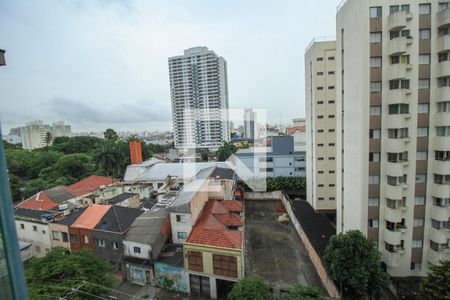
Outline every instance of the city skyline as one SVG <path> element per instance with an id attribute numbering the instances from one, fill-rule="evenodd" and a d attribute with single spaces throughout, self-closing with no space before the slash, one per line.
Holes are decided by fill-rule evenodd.
<path id="1" fill-rule="evenodd" d="M 179 2 L 171 3 L 116 2 L 62 3 L 39 2 L 40 4 L 5 1 L 0 4 L 0 38 L 8 60 L 8 68 L 0 74 L 1 90 L 0 115 L 4 132 L 34 119 L 61 119 L 71 124 L 74 131 L 102 130 L 110 127 L 119 130 L 172 130 L 170 107 L 170 94 L 168 80 L 168 58 L 177 54 L 184 49 L 197 46 L 207 46 L 228 59 L 229 72 L 230 108 L 252 107 L 269 109 L 268 122 L 289 124 L 292 118 L 304 116 L 303 67 L 303 52 L 313 35 L 334 34 L 334 21 L 335 1 L 321 1 L 324 3 L 296 3 L 289 1 L 283 5 L 273 4 L 262 5 L 231 3 L 214 5 L 198 2 L 189 5 Z"/>

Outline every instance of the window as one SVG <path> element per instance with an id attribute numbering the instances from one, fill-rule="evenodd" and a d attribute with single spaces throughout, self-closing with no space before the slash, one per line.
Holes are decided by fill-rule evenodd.
<path id="1" fill-rule="evenodd" d="M 89 237 L 85 235 L 83 236 L 84 240 L 84 243 L 87 244 L 89 243 Z"/>
<path id="2" fill-rule="evenodd" d="M 428 79 L 419 79 L 419 89 L 429 89 L 430 87 L 430 80 Z"/>
<path id="3" fill-rule="evenodd" d="M 97 246 L 102 247 L 104 248 L 105 246 L 105 241 L 101 239 L 97 239 Z"/>
<path id="4" fill-rule="evenodd" d="M 441 207 L 446 207 L 450 205 L 450 198 L 441 198 L 433 197 L 433 205 Z"/>
<path id="5" fill-rule="evenodd" d="M 380 43 L 382 38 L 382 36 L 381 32 L 371 32 L 370 35 L 370 42 L 373 43 Z"/>
<path id="6" fill-rule="evenodd" d="M 390 33 L 390 37 L 391 41 L 392 39 L 400 37 L 400 36 L 405 37 L 410 37 L 410 31 L 408 30 L 403 30 L 399 31 L 391 31 Z M 410 63 L 408 62 L 401 62 L 404 63 Z"/>
<path id="7" fill-rule="evenodd" d="M 413 227 L 423 227 L 424 223 L 424 219 L 419 218 L 415 218 L 413 221 Z"/>
<path id="8" fill-rule="evenodd" d="M 381 130 L 379 129 L 371 129 L 369 132 L 369 134 L 370 138 L 377 139 L 379 139 L 381 136 Z"/>
<path id="9" fill-rule="evenodd" d="M 368 206 L 373 207 L 378 207 L 379 205 L 379 198 L 375 197 L 371 198 L 369 198 L 368 201 Z"/>
<path id="10" fill-rule="evenodd" d="M 382 15 L 382 7 L 378 6 L 379 7 L 370 7 L 370 12 L 369 10 L 370 18 L 381 17 Z"/>
<path id="11" fill-rule="evenodd" d="M 421 40 L 429 40 L 431 35 L 431 30 L 429 29 L 420 29 L 419 32 L 419 36 Z"/>
<path id="12" fill-rule="evenodd" d="M 57 231 L 52 231 L 52 239 L 55 240 L 59 240 L 59 232 Z"/>
<path id="13" fill-rule="evenodd" d="M 118 247 L 118 243 L 116 242 L 115 242 L 110 243 L 112 244 L 112 248 L 115 250 L 116 250 L 120 247 Z"/>
<path id="14" fill-rule="evenodd" d="M 68 235 L 66 232 L 62 232 L 62 241 L 66 243 L 69 242 Z"/>
<path id="15" fill-rule="evenodd" d="M 403 162 L 408 161 L 408 153 L 406 150 L 405 152 L 395 153 L 388 152 L 388 162 L 392 162 L 396 163 L 399 162 Z"/>
<path id="16" fill-rule="evenodd" d="M 139 254 L 141 253 L 141 248 L 136 246 L 133 247 L 133 252 Z"/>
<path id="17" fill-rule="evenodd" d="M 426 181 L 426 174 L 416 174 L 415 181 L 416 179 L 416 183 L 425 183 Z"/>
<path id="18" fill-rule="evenodd" d="M 332 75 L 336 72 L 333 71 L 328 71 L 328 75 Z"/>
<path id="19" fill-rule="evenodd" d="M 335 197 L 329 197 L 329 201 L 334 201 L 335 199 Z"/>
<path id="20" fill-rule="evenodd" d="M 323 133 L 325 131 L 322 129 L 318 129 L 317 133 L 318 132 L 319 133 Z"/>
<path id="21" fill-rule="evenodd" d="M 439 184 L 449 184 L 450 182 L 450 175 L 446 175 L 434 174 L 434 183 Z"/>
<path id="22" fill-rule="evenodd" d="M 273 168 L 260 168 L 260 172 L 273 172 Z"/>
<path id="23" fill-rule="evenodd" d="M 377 116 L 381 115 L 381 106 L 370 106 L 370 115 L 373 116 Z"/>
<path id="24" fill-rule="evenodd" d="M 450 160 L 450 151 L 435 151 L 435 160 L 442 161 Z"/>
<path id="25" fill-rule="evenodd" d="M 393 186 L 398 186 L 407 182 L 407 176 L 406 174 L 404 175 L 399 177 L 393 176 L 387 176 L 387 184 Z"/>
<path id="26" fill-rule="evenodd" d="M 260 157 L 259 160 L 259 162 L 273 162 L 273 157 Z M 181 216 L 177 215 L 177 221 L 178 223 L 178 218 L 179 216 L 181 220 L 182 219 Z M 183 222 L 185 222 L 184 220 Z"/>
<path id="27" fill-rule="evenodd" d="M 336 87 L 332 86 L 328 86 L 329 91 L 330 90 L 332 90 Z"/>
<path id="28" fill-rule="evenodd" d="M 176 215 L 176 222 L 181 223 L 185 223 L 186 221 L 186 216 L 184 215 Z"/>
<path id="29" fill-rule="evenodd" d="M 436 135 L 439 136 L 450 136 L 450 126 L 437 126 L 436 129 Z"/>
<path id="30" fill-rule="evenodd" d="M 370 60 L 370 67 L 375 68 L 381 67 L 382 65 L 382 58 L 380 57 L 371 57 Z"/>
<path id="31" fill-rule="evenodd" d="M 318 184 L 318 187 L 324 187 L 324 184 Z"/>
<path id="32" fill-rule="evenodd" d="M 329 129 L 328 132 L 334 132 L 336 130 L 332 129 Z"/>
<path id="33" fill-rule="evenodd" d="M 334 174 L 336 172 L 333 170 L 331 170 L 330 169 L 329 174 Z"/>
<path id="34" fill-rule="evenodd" d="M 202 252 L 194 251 L 188 251 L 187 255 L 188 257 L 188 269 L 192 271 L 201 272 L 203 272 L 203 263 Z"/>
<path id="35" fill-rule="evenodd" d="M 329 143 L 328 146 L 330 147 L 334 147 L 335 145 L 335 143 Z"/>
<path id="36" fill-rule="evenodd" d="M 404 11 L 408 13 L 409 13 L 409 5 L 407 4 L 405 5 L 391 5 L 390 8 L 390 14 L 392 14 L 400 11 Z"/>
<path id="37" fill-rule="evenodd" d="M 215 275 L 219 275 L 236 278 L 238 277 L 237 259 L 235 256 L 221 255 L 217 254 L 213 254 L 212 256 L 213 260 L 213 272 Z"/>
<path id="38" fill-rule="evenodd" d="M 419 14 L 422 15 L 430 14 L 431 12 L 431 5 L 429 4 L 419 4 Z"/>
<path id="39" fill-rule="evenodd" d="M 324 103 L 324 101 L 317 101 L 318 106 L 319 105 Z"/>
<path id="40" fill-rule="evenodd" d="M 329 115 L 328 118 L 334 118 L 336 116 L 332 115 Z"/>
<path id="41" fill-rule="evenodd" d="M 303 167 L 296 167 L 295 170 L 295 172 L 301 172 L 305 171 L 305 168 Z"/>
<path id="42" fill-rule="evenodd" d="M 319 76 L 323 75 L 323 72 L 317 72 L 318 77 Z"/>
<path id="43" fill-rule="evenodd" d="M 404 138 L 408 137 L 408 128 L 400 128 L 398 129 L 388 129 L 388 138 L 393 139 Z"/>
<path id="44" fill-rule="evenodd" d="M 25 229 L 25 227 L 23 223 L 20 223 L 20 229 Z"/>
<path id="45" fill-rule="evenodd" d="M 46 231 L 44 230 L 42 230 L 42 234 L 45 235 L 46 233 Z"/>
<path id="46" fill-rule="evenodd" d="M 445 101 L 443 102 L 437 102 L 437 112 L 450 112 L 450 101 Z"/>
<path id="47" fill-rule="evenodd" d="M 439 2 L 438 11 L 442 11 L 445 10 L 449 8 L 449 1 L 445 1 L 447 2 Z"/>
<path id="48" fill-rule="evenodd" d="M 427 160 L 427 151 L 417 151 L 416 156 L 416 160 Z"/>
<path id="49" fill-rule="evenodd" d="M 369 176 L 368 180 L 369 182 L 369 184 L 379 184 L 379 176 Z"/>
<path id="50" fill-rule="evenodd" d="M 425 203 L 425 197 L 423 196 L 416 196 L 414 200 L 414 205 L 424 205 Z"/>
<path id="51" fill-rule="evenodd" d="M 319 57 L 315 60 L 319 61 L 323 61 L 323 58 L 321 57 Z"/>
<path id="52" fill-rule="evenodd" d="M 437 78 L 437 83 L 438 87 L 444 87 L 449 86 L 450 82 L 449 77 L 439 77 L 441 78 Z"/>
<path id="53" fill-rule="evenodd" d="M 419 64 L 423 65 L 427 65 L 430 64 L 430 54 L 420 54 L 419 57 Z"/>
<path id="54" fill-rule="evenodd" d="M 336 59 L 332 56 L 329 56 L 331 57 L 328 57 L 328 60 L 334 61 L 332 60 Z"/>
<path id="55" fill-rule="evenodd" d="M 417 130 L 417 137 L 427 137 L 428 135 L 428 127 L 419 127 Z"/>
<path id="56" fill-rule="evenodd" d="M 78 236 L 74 234 L 70 234 L 70 241 L 73 243 L 78 243 Z"/>
<path id="57" fill-rule="evenodd" d="M 423 246 L 423 240 L 413 240 L 412 243 L 412 248 L 422 248 Z"/>
<path id="58" fill-rule="evenodd" d="M 379 226 L 379 220 L 377 219 L 371 219 L 367 220 L 369 221 L 369 227 L 372 228 L 378 228 Z"/>
<path id="59" fill-rule="evenodd" d="M 301 155 L 303 156 L 297 156 L 295 157 L 295 161 L 305 161 L 305 156 Z"/>
<path id="60" fill-rule="evenodd" d="M 418 113 L 429 113 L 429 104 L 427 103 L 423 104 L 418 104 Z"/>
<path id="61" fill-rule="evenodd" d="M 37 232 L 37 226 L 33 225 L 33 231 L 36 232 Z"/>
<path id="62" fill-rule="evenodd" d="M 382 87 L 380 81 L 374 81 L 376 82 L 371 82 L 370 85 L 370 92 L 380 92 Z"/>
<path id="63" fill-rule="evenodd" d="M 442 52 L 444 53 L 438 53 L 438 62 L 446 61 L 449 60 L 449 56 L 447 52 Z"/>
<path id="64" fill-rule="evenodd" d="M 396 89 L 409 89 L 410 87 L 410 83 L 408 79 L 404 79 L 400 80 L 390 80 L 389 83 L 389 87 L 391 90 Z"/>
<path id="65" fill-rule="evenodd" d="M 325 145 L 322 143 L 317 144 L 318 147 L 323 147 Z"/>
<path id="66" fill-rule="evenodd" d="M 389 113 L 390 115 L 395 114 L 408 114 L 409 112 L 409 104 L 390 104 L 388 108 L 389 108 Z"/>
<path id="67" fill-rule="evenodd" d="M 178 239 L 186 239 L 187 237 L 187 233 L 185 232 L 177 232 L 177 235 Z"/>
<path id="68" fill-rule="evenodd" d="M 317 90 L 323 90 L 323 87 L 317 87 Z"/>
<path id="69" fill-rule="evenodd" d="M 373 152 L 369 153 L 369 161 L 372 162 L 379 162 L 380 160 L 380 153 L 378 152 Z"/>
<path id="70" fill-rule="evenodd" d="M 335 160 L 335 157 L 329 157 L 329 160 Z"/>
<path id="71" fill-rule="evenodd" d="M 323 201 L 324 199 L 324 197 L 320 197 L 317 199 Z"/>

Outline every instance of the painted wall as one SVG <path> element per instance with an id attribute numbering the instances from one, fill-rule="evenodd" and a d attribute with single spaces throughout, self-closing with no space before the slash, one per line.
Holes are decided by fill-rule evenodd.
<path id="1" fill-rule="evenodd" d="M 56 223 L 49 223 L 49 229 L 51 241 L 51 246 L 52 248 L 57 247 L 63 247 L 70 250 L 71 249 L 70 244 L 70 239 L 69 230 L 68 226 Z M 68 242 L 64 242 L 63 239 L 62 234 L 63 232 L 67 234 L 68 238 Z M 58 240 L 54 239 L 52 232 L 57 230 L 58 234 Z"/>
<path id="2" fill-rule="evenodd" d="M 77 236 L 77 238 L 78 242 L 70 242 L 71 248 L 71 250 L 88 249 L 93 249 L 94 242 L 93 239 L 92 230 L 88 229 L 74 228 L 70 227 L 69 230 L 69 238 L 70 240 L 70 235 L 73 234 Z M 86 243 L 84 237 L 86 236 L 87 237 L 87 241 Z"/>
<path id="3" fill-rule="evenodd" d="M 114 270 L 122 270 L 122 259 L 124 251 L 123 240 L 123 234 L 119 233 L 99 230 L 93 230 L 94 246 L 94 254 L 99 257 L 101 257 L 111 262 Z M 99 245 L 98 240 L 104 240 L 104 247 Z M 112 247 L 114 242 L 117 243 L 117 248 Z"/>
<path id="4" fill-rule="evenodd" d="M 185 242 L 190 233 L 192 229 L 193 222 L 192 221 L 192 216 L 191 214 L 183 213 L 170 213 L 170 219 L 172 231 L 172 237 L 173 243 L 181 244 Z M 186 237 L 187 238 L 183 239 L 178 238 L 178 232 L 186 232 Z M 177 218 L 176 217 L 177 215 L 184 216 L 185 220 L 185 222 L 177 222 Z"/>
<path id="5" fill-rule="evenodd" d="M 139 243 L 125 240 L 123 243 L 124 251 L 124 255 L 126 256 L 150 260 L 150 254 L 152 250 L 152 248 L 150 245 L 146 244 Z M 141 251 L 141 253 L 135 253 L 134 251 L 134 247 L 140 247 Z"/>
<path id="6" fill-rule="evenodd" d="M 158 286 L 162 287 L 166 289 L 184 293 L 189 293 L 189 277 L 183 268 L 173 266 L 161 263 L 154 263 L 154 271 Z"/>
<path id="7" fill-rule="evenodd" d="M 44 223 L 21 220 L 16 219 L 15 221 L 18 238 L 19 240 L 33 244 L 32 249 L 33 256 L 43 256 L 50 251 L 51 247 L 51 242 L 50 238 L 49 227 L 47 223 Z M 23 229 L 21 228 L 21 224 L 23 224 Z M 35 225 L 36 231 L 33 229 Z"/>

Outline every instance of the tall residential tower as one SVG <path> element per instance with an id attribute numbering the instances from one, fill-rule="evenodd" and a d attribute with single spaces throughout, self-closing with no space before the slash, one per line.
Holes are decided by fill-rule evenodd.
<path id="1" fill-rule="evenodd" d="M 439 259 L 450 259 L 450 228 L 449 223 L 450 173 L 450 13 L 448 1 L 413 0 L 409 1 L 375 0 L 347 0 L 338 8 L 336 36 L 337 140 L 337 232 L 358 229 L 367 235 L 381 252 L 388 271 L 393 276 L 424 276 L 428 270 L 428 263 L 438 263 Z"/>
<path id="2" fill-rule="evenodd" d="M 306 114 L 306 131 L 307 157 L 306 161 L 307 181 L 307 200 L 315 210 L 334 214 L 336 209 L 336 159 L 336 102 L 336 76 L 335 72 L 336 68 L 335 60 L 336 52 L 336 43 L 334 38 L 323 37 L 314 39 L 307 48 L 305 54 L 305 92 Z"/>
<path id="3" fill-rule="evenodd" d="M 222 145 L 223 141 L 229 141 L 230 137 L 228 118 L 228 106 L 227 65 L 224 58 L 217 56 L 215 52 L 205 47 L 196 47 L 185 50 L 183 55 L 169 58 L 170 85 L 172 106 L 172 113 L 174 132 L 175 147 L 184 149 L 201 148 L 217 148 Z"/>

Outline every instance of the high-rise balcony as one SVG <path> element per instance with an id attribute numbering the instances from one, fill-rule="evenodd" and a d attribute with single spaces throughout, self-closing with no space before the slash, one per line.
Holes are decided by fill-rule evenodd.
<path id="1" fill-rule="evenodd" d="M 450 86 L 446 86 L 442 87 L 439 87 L 435 89 L 435 97 L 437 101 L 448 101 L 450 98 Z"/>
<path id="2" fill-rule="evenodd" d="M 432 195 L 436 197 L 443 198 L 448 198 L 450 194 L 450 185 L 448 184 L 439 184 L 433 183 L 432 188 Z"/>
<path id="3" fill-rule="evenodd" d="M 386 205 L 384 212 L 384 218 L 390 222 L 397 223 L 401 222 L 401 221 L 404 217 L 403 218 L 403 214 L 407 209 L 407 207 L 405 206 L 400 207 L 400 206 L 393 208 L 387 207 Z M 388 242 L 392 244 L 392 243 L 388 241 Z"/>
<path id="4" fill-rule="evenodd" d="M 443 161 L 437 160 L 433 160 L 432 165 L 432 169 L 433 173 L 441 174 L 445 174 L 449 172 L 450 170 L 450 160 L 441 160 Z M 450 197 L 450 194 L 449 195 Z"/>
<path id="5" fill-rule="evenodd" d="M 387 115 L 387 127 L 390 128 L 404 128 L 409 126 L 408 122 L 410 119 L 410 114 L 408 113 L 404 114 L 395 114 Z"/>
<path id="6" fill-rule="evenodd" d="M 449 220 L 450 214 L 450 206 L 444 206 L 432 205 L 431 210 L 431 218 L 435 220 L 444 222 Z"/>
<path id="7" fill-rule="evenodd" d="M 411 138 L 407 137 L 405 138 L 391 139 L 390 138 L 386 144 L 386 148 L 387 152 L 397 153 L 401 153 L 402 152 L 407 151 L 408 147 L 407 148 L 407 143 L 409 143 L 410 139 Z"/>
<path id="8" fill-rule="evenodd" d="M 436 76 L 439 77 L 450 76 L 450 60 L 446 60 L 448 61 L 442 61 L 437 64 L 436 65 Z"/>
<path id="9" fill-rule="evenodd" d="M 391 89 L 387 91 L 387 95 L 386 95 L 389 102 L 389 104 L 402 103 L 410 103 L 412 93 L 412 89 Z"/>
<path id="10" fill-rule="evenodd" d="M 401 243 L 402 238 L 401 236 L 402 232 L 399 230 L 392 230 L 384 229 L 384 241 L 388 242 L 386 243 L 397 245 Z"/>
<path id="11" fill-rule="evenodd" d="M 408 160 L 403 162 L 387 162 L 386 165 L 386 174 L 390 176 L 400 177 L 407 172 L 404 171 L 409 164 Z"/>
<path id="12" fill-rule="evenodd" d="M 437 41 L 437 45 L 436 49 L 438 53 L 439 52 L 450 51 L 450 35 L 448 34 L 438 37 Z"/>
<path id="13" fill-rule="evenodd" d="M 406 183 L 395 186 L 390 185 L 386 185 L 385 192 L 386 190 L 386 198 L 393 199 L 402 199 L 405 195 L 403 194 L 406 194 L 406 190 L 408 187 L 408 185 Z"/>
<path id="14" fill-rule="evenodd" d="M 449 114 L 445 112 L 438 112 L 440 113 L 435 113 L 433 116 L 434 120 L 434 124 L 437 126 L 447 126 L 449 121 Z"/>
<path id="15" fill-rule="evenodd" d="M 412 14 L 405 11 L 399 11 L 389 15 L 388 19 L 388 23 L 389 31 L 400 30 L 405 27 L 407 26 L 407 21 L 411 19 L 412 19 Z"/>
<path id="16" fill-rule="evenodd" d="M 412 69 L 412 64 L 396 63 L 398 64 L 392 64 L 387 67 L 387 74 L 388 80 L 408 78 L 409 74 L 409 73 Z"/>
<path id="17" fill-rule="evenodd" d="M 438 263 L 442 260 L 450 260 L 450 249 L 446 248 L 448 249 L 437 249 L 437 251 L 430 249 L 428 252 L 428 261 L 433 264 L 440 264 Z"/>
<path id="18" fill-rule="evenodd" d="M 387 266 L 392 267 L 397 267 L 400 265 L 401 255 L 404 254 L 404 250 L 397 250 L 389 251 L 385 249 L 384 248 L 382 255 L 383 260 L 386 264 Z"/>
<path id="19" fill-rule="evenodd" d="M 446 26 L 450 26 L 450 9 L 444 9 L 446 10 L 439 11 L 437 14 L 436 19 L 436 23 L 437 27 Z"/>
<path id="20" fill-rule="evenodd" d="M 404 53 L 407 52 L 408 48 L 412 43 L 413 41 L 411 37 L 407 37 L 401 36 L 403 37 L 398 37 L 388 41 L 388 54 L 391 55 L 399 55 Z"/>
<path id="21" fill-rule="evenodd" d="M 433 139 L 433 144 L 435 149 L 440 149 L 445 150 L 450 149 L 450 137 L 446 136 L 435 136 Z"/>
<path id="22" fill-rule="evenodd" d="M 430 236 L 429 236 L 432 241 L 439 244 L 443 244 L 447 243 L 447 240 L 450 236 L 450 234 L 449 229 L 445 228 L 438 229 L 431 227 L 430 230 Z"/>

